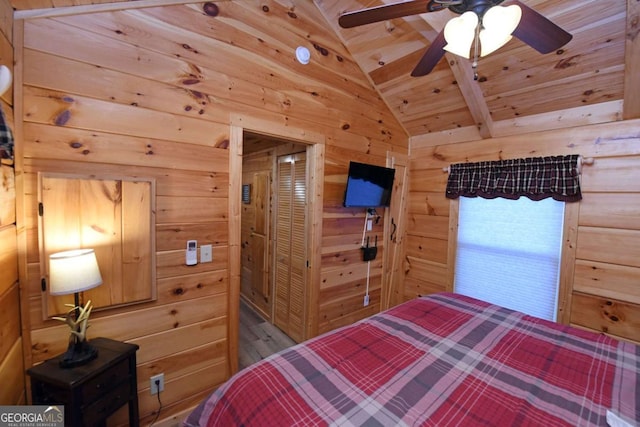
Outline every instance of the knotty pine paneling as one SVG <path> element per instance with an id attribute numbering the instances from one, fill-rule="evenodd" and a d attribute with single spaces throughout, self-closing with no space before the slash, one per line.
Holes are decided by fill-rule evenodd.
<path id="1" fill-rule="evenodd" d="M 22 405 L 26 403 L 24 375 L 23 353 L 22 344 L 22 339 L 18 338 L 13 344 L 10 350 L 0 363 L 0 380 L 4 386 L 0 388 L 0 402 L 9 405 Z"/>
<path id="2" fill-rule="evenodd" d="M 226 294 L 220 294 L 193 300 L 187 300 L 161 305 L 149 306 L 139 309 L 131 309 L 114 314 L 106 313 L 101 316 L 92 313 L 91 329 L 89 335 L 93 337 L 100 336 L 116 337 L 124 341 L 132 340 L 149 335 L 161 335 L 162 332 L 186 326 L 192 323 L 204 321 L 211 318 L 226 316 L 227 312 Z M 35 362 L 44 360 L 62 352 L 66 349 L 68 334 L 68 327 L 60 322 L 56 322 L 55 326 L 51 326 L 33 330 L 31 336 L 34 352 L 33 356 Z"/>
<path id="3" fill-rule="evenodd" d="M 640 341 L 640 311 L 637 304 L 628 303 L 623 300 L 617 300 L 596 296 L 592 294 L 583 294 L 579 292 L 575 292 L 572 298 L 571 318 L 572 324 L 620 337 L 639 343 Z"/>
<path id="4" fill-rule="evenodd" d="M 597 295 L 608 298 L 627 301 L 640 305 L 640 286 L 638 286 L 637 278 L 640 273 L 639 268 L 619 265 L 608 263 L 583 260 L 577 260 L 575 266 L 574 290 L 584 293 Z"/>
<path id="5" fill-rule="evenodd" d="M 0 164 L 0 227 L 15 224 L 15 180 L 13 167 L 4 164 Z"/>
<path id="6" fill-rule="evenodd" d="M 2 275 L 0 277 L 0 295 L 5 294 L 18 280 L 18 257 L 16 237 L 16 229 L 15 224 L 0 227 L 0 271 L 2 271 Z"/>
<path id="7" fill-rule="evenodd" d="M 600 261 L 607 263 L 635 267 L 640 267 L 640 231 L 636 230 L 629 230 L 605 228 L 585 227 L 579 227 L 576 257 L 583 260 Z"/>
<path id="8" fill-rule="evenodd" d="M 364 210 L 345 210 L 341 205 L 349 159 L 384 165 L 388 151 L 407 152 L 407 136 L 312 2 L 300 2 L 288 7 L 276 1 L 256 2 L 219 2 L 219 17 L 207 16 L 197 4 L 119 10 L 24 20 L 17 58 L 23 71 L 22 146 L 24 221 L 26 305 L 28 362 L 38 362 L 63 350 L 67 327 L 41 317 L 36 202 L 38 171 L 150 177 L 156 179 L 156 270 L 158 293 L 157 301 L 94 312 L 89 336 L 104 336 L 139 343 L 140 419 L 151 422 L 158 404 L 148 392 L 148 375 L 164 371 L 166 380 L 161 419 L 187 409 L 228 377 L 230 372 L 228 323 L 230 296 L 235 290 L 229 290 L 229 197 L 229 165 L 230 117 L 239 115 L 267 125 L 262 131 L 271 135 L 270 123 L 325 136 L 326 145 L 324 185 L 333 189 L 324 208 L 327 226 L 316 252 L 344 251 L 350 259 L 358 259 Z M 372 268 L 374 288 L 371 305 L 363 310 L 361 289 L 367 277 L 360 261 L 353 281 L 337 282 L 336 294 L 342 297 L 313 308 L 321 315 L 324 330 L 364 317 L 378 310 L 381 268 Z M 213 246 L 213 263 L 184 266 L 184 249 L 188 238 Z M 310 48 L 313 60 L 306 67 L 295 61 L 294 50 L 299 44 Z M 334 264 L 328 264 L 323 274 L 331 277 Z M 382 224 L 373 230 L 382 237 Z M 119 412 L 115 422 L 126 419 Z"/>
<path id="9" fill-rule="evenodd" d="M 405 300 L 421 294 L 446 290 L 452 287 L 454 260 L 451 248 L 455 243 L 442 236 L 449 220 L 449 201 L 444 198 L 447 175 L 441 169 L 452 163 L 553 155 L 578 154 L 595 159 L 594 164 L 583 166 L 581 179 L 583 198 L 579 205 L 576 223 L 571 225 L 577 232 L 575 255 L 565 267 L 575 271 L 570 280 L 570 324 L 611 334 L 618 337 L 638 341 L 638 320 L 634 313 L 640 312 L 640 297 L 636 288 L 640 278 L 640 186 L 640 155 L 639 120 L 631 120 L 567 129 L 562 129 L 474 141 L 421 147 L 411 156 L 408 213 L 409 225 L 405 242 Z"/>
<path id="10" fill-rule="evenodd" d="M 4 360 L 11 350 L 11 348 L 20 338 L 20 317 L 19 294 L 19 289 L 16 282 L 15 284 L 0 294 L 0 336 L 2 339 L 0 342 L 0 360 Z"/>
<path id="11" fill-rule="evenodd" d="M 580 212 L 580 226 L 593 227 L 598 226 L 612 229 L 619 228 L 626 230 L 640 230 L 640 193 L 626 193 L 613 192 L 609 193 L 591 193 L 581 201 Z"/>

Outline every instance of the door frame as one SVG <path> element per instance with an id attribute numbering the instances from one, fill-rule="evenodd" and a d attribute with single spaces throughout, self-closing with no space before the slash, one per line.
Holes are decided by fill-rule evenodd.
<path id="1" fill-rule="evenodd" d="M 408 199 L 409 163 L 408 155 L 387 151 L 387 166 L 396 169 L 390 206 L 385 213 L 384 240 L 383 278 L 382 283 L 381 310 L 386 310 L 404 301 L 404 285 L 402 264 L 404 257 L 404 240 L 406 225 L 406 220 L 403 214 L 406 210 Z"/>
<path id="2" fill-rule="evenodd" d="M 229 241 L 228 245 L 229 257 L 228 330 L 228 349 L 229 371 L 231 375 L 238 371 L 239 314 L 240 306 L 241 256 L 241 210 L 243 139 L 245 131 L 307 145 L 308 179 L 308 215 L 307 270 L 305 323 L 303 340 L 317 335 L 320 275 L 324 176 L 325 138 L 323 134 L 289 126 L 280 123 L 239 114 L 230 114 L 229 156 L 229 192 L 228 215 Z"/>

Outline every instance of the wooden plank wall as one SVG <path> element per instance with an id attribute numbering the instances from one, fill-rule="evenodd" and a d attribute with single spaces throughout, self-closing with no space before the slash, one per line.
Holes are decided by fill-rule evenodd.
<path id="1" fill-rule="evenodd" d="M 228 321 L 236 307 L 229 302 L 228 211 L 230 115 L 241 115 L 278 128 L 285 126 L 326 135 L 325 192 L 322 247 L 314 248 L 323 255 L 319 300 L 312 301 L 318 311 L 322 331 L 377 311 L 379 299 L 374 293 L 370 307 L 362 311 L 362 295 L 366 271 L 361 261 L 345 268 L 344 261 L 355 261 L 358 256 L 364 211 L 341 208 L 349 159 L 385 165 L 387 151 L 408 152 L 406 135 L 311 2 L 251 1 L 223 1 L 216 3 L 181 5 L 135 9 L 135 1 L 125 10 L 108 10 L 80 15 L 56 15 L 15 21 L 22 43 L 16 45 L 17 61 L 24 71 L 22 120 L 24 184 L 18 195 L 25 205 L 24 227 L 26 287 L 21 296 L 28 301 L 28 312 L 23 314 L 30 354 L 25 355 L 27 366 L 63 351 L 68 329 L 53 321 L 43 321 L 39 287 L 35 175 L 38 171 L 121 174 L 154 177 L 157 183 L 156 244 L 158 298 L 155 302 L 93 313 L 89 336 L 103 336 L 138 343 L 139 405 L 143 422 L 151 421 L 157 408 L 156 398 L 148 393 L 150 375 L 165 372 L 162 419 L 193 405 L 228 377 Z M 187 239 L 213 245 L 213 263 L 184 267 L 184 250 Z M 294 51 L 299 44 L 311 49 L 311 64 L 304 66 L 295 61 Z M 274 134 L 269 127 L 255 130 Z M 380 266 L 371 268 L 379 277 Z"/>
<path id="2" fill-rule="evenodd" d="M 437 134 L 413 139 L 411 143 L 411 176 L 409 190 L 408 227 L 406 246 L 404 295 L 406 300 L 419 295 L 448 290 L 452 287 L 450 271 L 454 257 L 449 238 L 449 214 L 449 200 L 444 197 L 447 176 L 442 169 L 452 163 L 551 155 L 579 154 L 595 158 L 594 165 L 583 165 L 581 181 L 583 199 L 579 204 L 576 224 L 569 224 L 578 233 L 574 260 L 563 267 L 570 270 L 570 323 L 582 327 L 638 342 L 640 338 L 640 199 L 640 120 L 628 120 L 561 130 L 547 131 L 508 137 L 440 145 Z"/>
<path id="3" fill-rule="evenodd" d="M 13 160 L 3 158 L 0 162 L 0 385 L 0 405 L 9 405 L 26 404 L 25 383 L 23 373 L 23 344 L 20 320 L 20 285 L 18 271 L 18 256 L 16 214 L 15 173 Z M 13 30 L 12 21 L 13 11 L 8 0 L 0 0 L 0 64 L 5 65 L 13 72 Z M 4 94 L 0 94 L 0 106 L 11 128 L 14 128 L 13 95 L 13 87 L 10 87 Z"/>

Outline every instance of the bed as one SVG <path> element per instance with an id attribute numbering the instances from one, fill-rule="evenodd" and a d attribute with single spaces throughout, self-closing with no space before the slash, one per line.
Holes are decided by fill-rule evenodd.
<path id="1" fill-rule="evenodd" d="M 285 350 L 239 372 L 193 410 L 185 421 L 184 426 L 302 426 L 319 425 L 388 426 L 404 425 L 449 426 L 575 426 L 640 425 L 640 347 L 607 336 L 561 325 L 457 294 L 441 293 L 412 300 L 349 326 L 341 328 Z"/>

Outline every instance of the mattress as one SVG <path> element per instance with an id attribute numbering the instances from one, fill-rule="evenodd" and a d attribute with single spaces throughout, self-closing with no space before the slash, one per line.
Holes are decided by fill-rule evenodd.
<path id="1" fill-rule="evenodd" d="M 326 425 L 381 426 L 421 425 L 426 426 L 607 426 L 607 415 L 632 425 L 640 425 L 640 346 L 606 336 L 554 323 L 461 295 L 450 293 L 440 293 L 409 301 L 384 312 L 282 351 L 236 374 L 197 407 L 185 421 L 184 426 L 322 426 Z"/>

